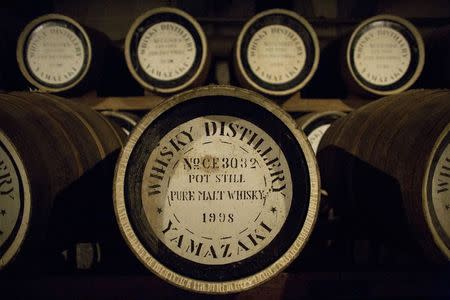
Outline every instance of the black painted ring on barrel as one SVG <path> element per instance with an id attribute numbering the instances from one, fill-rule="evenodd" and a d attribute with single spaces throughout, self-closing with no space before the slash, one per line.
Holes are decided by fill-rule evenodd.
<path id="1" fill-rule="evenodd" d="M 15 221 L 10 231 L 2 232 L 2 239 L 0 239 L 0 270 L 9 264 L 19 252 L 24 241 L 28 230 L 31 212 L 31 194 L 29 182 L 29 177 L 24 166 L 23 161 L 12 142 L 2 130 L 0 130 L 0 167 L 3 172 L 6 171 L 8 176 L 1 174 L 3 179 L 7 180 L 9 184 L 13 184 L 13 188 L 8 188 L 8 193 L 3 192 L 1 197 L 9 197 L 10 192 L 17 192 L 19 208 L 15 217 Z M 2 209 L 0 212 L 0 218 L 6 215 L 6 210 Z M 2 242 L 3 236 L 7 236 Z"/>
<path id="2" fill-rule="evenodd" d="M 123 235 L 130 248 L 146 267 L 165 280 L 182 288 L 205 293 L 230 293 L 246 290 L 266 281 L 289 265 L 302 250 L 313 228 L 318 212 L 320 185 L 313 153 L 302 133 L 296 129 L 295 122 L 278 107 L 255 93 L 233 87 L 212 86 L 193 90 L 173 97 L 156 108 L 143 118 L 132 133 L 119 159 L 115 176 L 114 203 L 117 219 Z M 239 244 L 226 246 L 226 241 L 235 238 L 230 236 L 219 237 L 224 245 L 214 244 L 219 238 L 202 236 L 183 222 L 183 212 L 177 212 L 178 217 L 167 213 L 174 204 L 162 202 L 161 208 L 147 202 L 152 200 L 146 195 L 160 194 L 148 180 L 156 175 L 147 172 L 152 155 L 158 152 L 163 140 L 176 129 L 186 126 L 191 128 L 195 144 L 195 134 L 206 130 L 206 137 L 211 132 L 209 127 L 215 120 L 245 124 L 267 135 L 264 140 L 257 141 L 262 135 L 244 142 L 260 155 L 269 157 L 273 147 L 278 146 L 272 153 L 281 153 L 279 160 L 284 161 L 288 188 L 267 186 L 269 193 L 276 194 L 285 192 L 290 203 L 285 216 L 277 226 L 278 233 L 267 239 L 263 234 L 275 230 L 261 213 L 240 232 L 235 231 Z M 161 239 L 161 233 L 172 229 L 172 217 L 174 225 L 187 236 L 175 236 L 170 240 L 177 240 L 179 247 L 189 246 L 189 237 L 197 250 L 186 254 L 182 252 L 176 253 L 172 244 Z M 180 165 L 188 169 L 184 155 L 188 153 L 194 153 L 212 141 L 206 141 L 179 150 L 184 158 L 176 162 L 169 162 L 167 170 Z M 221 141 L 213 149 L 222 148 L 225 154 L 234 155 L 226 151 L 230 143 L 226 140 Z M 147 209 L 148 205 L 154 206 L 155 220 L 149 219 Z M 278 213 L 277 208 L 268 206 L 264 208 L 268 215 Z M 168 214 L 169 224 L 155 218 Z M 217 154 L 199 151 L 209 159 Z M 175 175 L 167 180 L 167 190 L 171 181 L 178 180 Z M 266 239 L 268 243 L 261 247 L 256 245 Z M 252 254 L 239 256 L 239 246 L 242 252 Z M 261 221 L 261 228 L 251 226 Z M 228 137 L 233 136 L 233 129 L 229 129 Z M 213 189 L 211 185 L 204 185 L 205 189 Z M 252 185 L 247 182 L 246 187 L 251 190 Z M 161 182 L 161 187 L 166 190 L 166 185 Z M 272 141 L 267 149 L 269 136 Z M 218 129 L 216 139 L 221 138 Z M 199 217 L 198 213 L 188 218 Z M 180 143 L 172 150 L 184 145 Z M 241 164 L 240 169 L 247 167 Z M 221 226 L 232 226 L 228 223 Z"/>
<path id="3" fill-rule="evenodd" d="M 346 51 L 346 63 L 351 75 L 359 87 L 365 91 L 377 95 L 388 95 L 398 93 L 407 89 L 418 79 L 424 66 L 425 58 L 425 50 L 423 40 L 418 30 L 408 21 L 399 17 L 390 15 L 379 15 L 366 20 L 357 27 L 353 32 L 348 43 Z M 388 29 L 398 33 L 406 42 L 409 49 L 410 57 L 409 65 L 400 71 L 398 71 L 401 77 L 389 79 L 391 82 L 387 84 L 377 84 L 364 77 L 357 69 L 355 61 L 355 54 L 357 46 L 361 41 L 361 39 L 366 32 L 377 30 Z M 400 45 L 402 42 L 397 41 Z"/>
<path id="4" fill-rule="evenodd" d="M 338 111 L 325 111 L 327 112 L 311 113 L 307 114 L 301 117 L 296 119 L 297 127 L 304 132 L 308 139 L 313 149 L 314 153 L 316 153 L 321 139 L 323 135 L 331 124 L 338 119 L 346 115 L 345 113 Z"/>
<path id="5" fill-rule="evenodd" d="M 35 19 L 27 25 L 20 35 L 17 46 L 17 58 L 20 69 L 25 78 L 34 86 L 41 91 L 55 93 L 67 91 L 75 87 L 86 77 L 91 66 L 92 56 L 92 52 L 91 41 L 86 31 L 81 25 L 71 18 L 57 14 L 48 14 Z M 33 66 L 34 63 L 29 61 L 29 50 L 32 50 L 34 46 L 30 42 L 33 37 L 39 38 L 37 35 L 44 30 L 51 30 L 52 28 L 59 29 L 72 33 L 78 40 L 80 44 L 76 46 L 77 41 L 73 39 L 74 43 L 72 47 L 80 49 L 75 51 L 81 51 L 82 58 L 75 58 L 75 60 L 82 59 L 76 63 L 78 69 L 73 67 L 65 72 L 64 76 L 56 81 L 54 74 L 47 74 L 38 66 Z M 56 82 L 49 82 L 50 79 Z M 38 77 L 37 72 L 41 72 Z"/>
<path id="6" fill-rule="evenodd" d="M 139 122 L 140 118 L 136 115 L 130 113 L 117 111 L 103 111 L 100 113 L 107 117 L 110 121 L 118 125 L 122 130 L 128 136 L 137 124 Z"/>
<path id="7" fill-rule="evenodd" d="M 128 67 L 132 75 L 142 86 L 151 91 L 162 93 L 173 93 L 191 86 L 204 75 L 208 66 L 208 47 L 205 33 L 199 24 L 193 17 L 181 10 L 174 8 L 163 7 L 151 10 L 137 18 L 129 30 L 125 42 L 125 56 Z M 191 35 L 193 44 L 191 46 L 195 52 L 192 63 L 187 70 L 183 70 L 180 76 L 175 76 L 166 80 L 152 76 L 141 63 L 139 59 L 139 47 L 143 37 L 151 27 L 165 22 L 173 23 L 181 27 L 185 32 L 181 33 L 180 37 L 185 38 L 184 34 L 187 33 Z M 161 49 L 163 50 L 154 49 L 160 51 L 169 51 L 169 49 Z"/>
<path id="8" fill-rule="evenodd" d="M 443 181 L 436 180 L 436 174 L 440 174 L 443 177 L 448 177 L 448 166 L 450 163 L 449 151 L 450 137 L 450 122 L 438 139 L 432 151 L 431 156 L 433 159 L 428 162 L 424 178 L 423 209 L 427 224 L 437 246 L 450 261 L 450 238 L 448 232 L 448 228 L 444 228 L 442 213 L 439 217 L 436 212 L 436 208 L 439 204 L 439 200 L 435 200 L 438 194 L 443 192 L 448 191 L 448 185 Z M 448 204 L 445 205 L 446 209 L 447 209 Z M 437 163 L 441 160 L 440 165 Z M 441 162 L 445 160 L 445 163 Z"/>
<path id="9" fill-rule="evenodd" d="M 308 22 L 302 17 L 291 11 L 280 9 L 271 9 L 258 14 L 249 20 L 244 26 L 239 35 L 235 49 L 234 57 L 236 65 L 236 71 L 241 73 L 239 77 L 248 85 L 260 92 L 270 95 L 279 96 L 289 95 L 299 90 L 307 84 L 314 74 L 317 68 L 319 60 L 319 42 L 314 30 Z M 260 78 L 251 68 L 248 55 L 250 44 L 256 33 L 268 26 L 274 25 L 279 25 L 287 28 L 298 36 L 304 47 L 305 62 L 301 70 L 292 78 L 280 83 L 268 82 Z"/>

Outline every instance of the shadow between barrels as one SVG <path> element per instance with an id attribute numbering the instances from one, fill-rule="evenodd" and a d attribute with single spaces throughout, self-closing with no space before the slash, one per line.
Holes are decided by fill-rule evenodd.
<path id="1" fill-rule="evenodd" d="M 65 271 L 87 271 L 95 273 L 107 273 L 114 274 L 142 272 L 143 268 L 131 252 L 123 239 L 115 218 L 112 195 L 114 171 L 120 150 L 116 150 L 110 154 L 64 190 L 59 193 L 54 201 L 49 227 L 49 241 L 51 242 L 53 255 L 62 257 L 65 262 Z"/>
<path id="2" fill-rule="evenodd" d="M 439 267 L 432 264 L 423 252 L 409 224 L 403 203 L 401 186 L 395 178 L 349 152 L 334 145 L 330 145 L 320 150 L 317 156 L 320 168 L 323 189 L 327 190 L 329 199 L 327 203 L 333 210 L 340 222 L 334 237 L 338 254 L 335 258 L 340 260 L 340 270 L 347 271 L 358 269 L 370 269 L 427 270 Z"/>

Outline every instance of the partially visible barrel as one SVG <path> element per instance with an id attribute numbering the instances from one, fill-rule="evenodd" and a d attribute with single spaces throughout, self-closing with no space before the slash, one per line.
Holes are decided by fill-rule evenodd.
<path id="1" fill-rule="evenodd" d="M 242 86 L 253 89 L 259 92 L 275 96 L 283 96 L 295 93 L 307 84 L 317 69 L 319 58 L 319 45 L 316 33 L 309 23 L 295 12 L 281 9 L 272 9 L 257 14 L 245 24 L 238 37 L 234 52 L 234 68 L 237 78 Z"/>
<path id="2" fill-rule="evenodd" d="M 126 112 L 116 111 L 102 111 L 101 113 L 105 116 L 112 122 L 114 123 L 122 129 L 127 136 L 129 135 L 135 126 L 136 126 L 140 119 L 137 115 Z"/>
<path id="3" fill-rule="evenodd" d="M 401 94 L 386 97 L 363 107 L 334 122 L 322 138 L 317 155 L 321 173 L 323 185 L 336 212 L 345 222 L 343 231 L 355 239 L 368 239 L 374 241 L 382 241 L 395 249 L 400 249 L 403 257 L 415 257 L 413 262 L 424 261 L 443 263 L 450 261 L 450 199 L 449 195 L 450 171 L 450 92 L 446 90 L 412 90 Z"/>
<path id="4" fill-rule="evenodd" d="M 98 80 L 106 49 L 109 42 L 105 35 L 93 30 L 82 27 L 78 22 L 71 18 L 60 14 L 48 14 L 37 18 L 26 25 L 19 38 L 17 45 L 17 59 L 21 72 L 28 82 L 40 92 L 81 94 L 89 88 L 93 88 Z"/>
<path id="5" fill-rule="evenodd" d="M 195 19 L 184 11 L 174 8 L 163 7 L 148 11 L 136 19 L 129 30 L 125 42 L 125 55 L 128 68 L 133 77 L 147 90 L 158 93 L 174 93 L 189 88 L 201 85 L 207 77 L 210 61 L 209 49 L 204 31 Z"/>
<path id="6" fill-rule="evenodd" d="M 314 113 L 310 113 L 302 116 L 296 119 L 297 126 L 304 132 L 308 139 L 313 149 L 314 153 L 316 153 L 321 139 L 326 131 L 334 121 L 345 115 L 345 113 L 337 111 L 325 111 L 327 112 Z"/>
<path id="7" fill-rule="evenodd" d="M 304 136 L 296 127 L 293 119 L 276 105 L 256 93 L 229 86 L 210 86 L 189 91 L 172 97 L 147 114 L 132 133 L 119 159 L 115 174 L 114 202 L 117 220 L 126 241 L 134 253 L 146 267 L 163 279 L 174 285 L 197 292 L 210 293 L 231 293 L 249 289 L 271 278 L 280 272 L 298 256 L 307 242 L 318 214 L 319 198 L 319 180 L 313 153 Z"/>
<path id="8" fill-rule="evenodd" d="M 343 69 L 344 75 L 348 86 L 353 93 L 366 95 L 381 96 L 399 93 L 406 90 L 415 83 L 422 71 L 425 59 L 425 49 L 421 35 L 414 25 L 402 18 L 390 15 L 377 15 L 362 22 L 353 32 L 346 47 L 346 62 Z"/>
<path id="9" fill-rule="evenodd" d="M 111 197 L 111 176 L 107 175 L 108 166 L 103 163 L 108 162 L 110 170 L 114 163 L 113 156 L 118 154 L 125 136 L 99 114 L 89 108 L 74 104 L 59 97 L 43 94 L 23 93 L 0 94 L 0 258 L 0 270 L 8 266 L 13 270 L 21 270 L 46 272 L 54 267 L 51 263 L 58 263 L 57 251 L 62 250 L 64 246 L 75 242 L 81 231 L 88 232 L 86 228 L 97 222 L 103 223 L 106 219 L 102 214 L 96 214 L 94 223 L 90 218 L 90 212 L 83 209 L 71 209 L 83 206 L 88 201 L 88 207 L 97 212 L 95 208 L 100 201 L 97 197 Z M 91 228 L 91 232 L 96 232 L 98 228 Z M 95 174 L 93 181 L 90 174 Z"/>

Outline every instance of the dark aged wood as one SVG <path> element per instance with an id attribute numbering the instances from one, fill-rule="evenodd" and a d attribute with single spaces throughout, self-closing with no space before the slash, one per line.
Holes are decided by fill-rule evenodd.
<path id="1" fill-rule="evenodd" d="M 331 124 L 336 120 L 345 115 L 345 113 L 338 111 L 327 111 L 323 112 L 319 112 L 309 113 L 302 116 L 296 119 L 297 127 L 304 132 L 313 148 L 314 153 L 316 153 L 318 146 L 323 135 Z"/>
<path id="2" fill-rule="evenodd" d="M 316 120 L 320 120 L 321 118 L 325 118 L 329 116 L 335 120 L 343 116 L 345 116 L 345 113 L 338 111 L 325 111 L 327 112 L 316 113 L 312 113 L 306 114 L 296 119 L 296 122 L 299 128 L 303 130 L 309 125 Z"/>
<path id="3" fill-rule="evenodd" d="M 118 299 L 116 298 L 142 299 L 143 295 L 152 295 L 152 299 L 191 299 L 195 300 L 212 299 L 236 300 L 253 299 L 297 299 L 334 298 L 338 297 L 347 298 L 352 298 L 356 295 L 361 298 L 407 297 L 412 298 L 420 297 L 425 298 L 448 298 L 450 294 L 448 290 L 448 272 L 424 271 L 402 272 L 396 271 L 365 271 L 349 272 L 344 271 L 340 272 L 305 272 L 301 274 L 294 274 L 282 273 L 267 283 L 248 291 L 225 296 L 202 295 L 182 290 L 174 287 L 154 276 L 148 275 L 132 275 L 119 277 L 111 276 L 82 276 L 64 277 L 58 276 L 38 278 L 1 278 L 0 286 L 3 294 L 12 297 L 18 297 L 56 299 L 67 298 L 74 299 L 87 298 Z"/>
<path id="4" fill-rule="evenodd" d="M 135 126 L 136 126 L 140 119 L 140 117 L 134 114 L 125 112 L 115 111 L 111 111 L 107 110 L 109 111 L 102 111 L 101 113 L 108 118 L 111 122 L 116 124 L 118 126 L 124 131 L 126 135 L 129 135 Z"/>
<path id="5" fill-rule="evenodd" d="M 301 98 L 299 93 L 295 93 L 284 102 L 280 104 L 282 108 L 288 112 L 318 112 L 329 111 L 329 110 L 346 112 L 351 111 L 368 103 L 368 100 L 356 99 L 316 98 Z M 151 110 L 164 101 L 165 98 L 155 95 L 128 97 L 99 97 L 92 95 L 87 95 L 80 98 L 76 98 L 77 102 L 87 105 L 96 110 L 128 110 L 132 111 L 141 110 Z"/>
<path id="6" fill-rule="evenodd" d="M 115 160 L 125 138 L 121 130 L 113 126 L 100 114 L 87 107 L 47 94 L 17 92 L 9 94 L 0 94 L 1 110 L 0 125 L 3 143 L 7 140 L 13 145 L 16 156 L 16 163 L 22 166 L 23 193 L 20 197 L 25 204 L 22 215 L 26 215 L 24 232 L 13 231 L 11 237 L 17 236 L 18 241 L 12 254 L 5 258 L 3 248 L 0 257 L 0 268 L 15 272 L 25 268 L 31 272 L 49 272 L 61 268 L 64 263 L 61 259 L 61 252 L 80 239 L 97 239 L 100 231 L 109 233 L 114 231 L 111 211 L 107 213 L 108 205 L 102 206 L 103 200 L 111 196 L 112 174 Z M 2 209 L 2 215 L 8 214 L 7 207 Z M 106 231 L 102 226 L 110 227 Z"/>
<path id="7" fill-rule="evenodd" d="M 445 152 L 436 152 L 439 144 L 448 148 L 448 134 L 450 125 L 450 92 L 446 90 L 412 90 L 402 94 L 386 97 L 363 107 L 336 121 L 324 135 L 317 154 L 323 187 L 328 193 L 330 201 L 337 215 L 344 220 L 343 236 L 352 239 L 368 239 L 375 242 L 380 241 L 399 249 L 404 253 L 401 260 L 416 263 L 425 260 L 444 263 L 449 261 L 449 248 L 445 244 L 443 236 L 436 233 L 436 219 L 430 215 L 431 191 L 428 172 L 433 172 L 435 160 L 440 157 L 445 160 Z M 448 212 L 448 200 L 445 196 L 447 189 L 445 163 L 437 183 L 442 196 L 435 211 Z"/>
<path id="8" fill-rule="evenodd" d="M 315 112 L 306 114 L 296 119 L 297 127 L 302 130 L 307 136 L 315 129 L 322 125 L 329 125 L 336 120 L 345 115 L 345 113 L 338 111 L 327 111 L 323 112 Z"/>

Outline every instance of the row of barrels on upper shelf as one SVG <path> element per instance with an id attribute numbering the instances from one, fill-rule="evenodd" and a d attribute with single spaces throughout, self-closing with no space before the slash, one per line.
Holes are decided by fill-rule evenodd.
<path id="1" fill-rule="evenodd" d="M 331 91 L 325 96 L 333 96 L 333 91 L 345 87 L 353 94 L 379 96 L 394 94 L 412 87 L 450 88 L 450 60 L 448 54 L 450 47 L 450 28 L 444 27 L 427 37 L 425 45 L 419 32 L 409 21 L 392 15 L 379 15 L 363 21 L 354 30 L 324 49 L 321 54 L 318 37 L 308 21 L 294 12 L 280 9 L 267 10 L 256 15 L 245 23 L 236 40 L 230 60 L 234 72 L 219 70 L 215 73 L 226 72 L 215 77 L 210 70 L 212 55 L 205 32 L 193 17 L 176 8 L 159 8 L 148 11 L 136 19 L 126 36 L 123 53 L 109 41 L 106 35 L 81 25 L 67 16 L 52 14 L 42 16 L 27 24 L 18 38 L 17 46 L 11 42 L 2 44 L 2 60 L 17 60 L 20 71 L 30 88 L 45 92 L 73 95 L 96 89 L 98 95 L 123 96 L 139 94 L 139 85 L 148 91 L 165 94 L 171 94 L 207 83 L 229 84 L 240 85 L 274 97 L 290 95 L 306 87 L 314 77 L 311 86 L 313 90 L 307 96 L 321 95 L 324 90 Z M 0 89 L 19 89 L 18 85 L 8 87 L 8 80 L 15 81 L 9 69 L 1 69 Z M 342 97 L 343 93 L 336 91 L 335 97 Z"/>
<path id="2" fill-rule="evenodd" d="M 306 115 L 295 121 L 276 104 L 256 93 L 231 86 L 208 86 L 177 94 L 159 105 L 140 120 L 128 138 L 116 125 L 88 107 L 49 94 L 16 92 L 0 95 L 0 270 L 22 273 L 66 271 L 78 268 L 101 272 L 135 271 L 144 266 L 166 281 L 192 291 L 210 293 L 232 293 L 248 289 L 268 280 L 290 265 L 291 271 L 314 270 L 346 270 L 355 266 L 417 268 L 447 268 L 450 258 L 450 104 L 450 90 L 412 90 L 380 99 L 346 115 L 331 112 L 320 115 Z M 126 115 L 108 112 L 131 125 L 137 121 Z"/>

